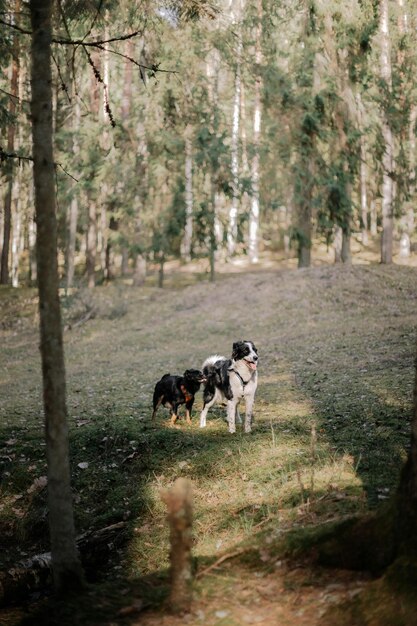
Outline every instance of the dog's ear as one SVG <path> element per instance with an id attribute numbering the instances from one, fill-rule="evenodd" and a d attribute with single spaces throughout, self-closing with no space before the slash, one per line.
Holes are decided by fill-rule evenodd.
<path id="1" fill-rule="evenodd" d="M 244 345 L 245 345 L 243 341 L 236 341 L 238 342 L 234 342 L 232 348 L 232 359 L 237 359 L 235 358 L 239 356 L 240 351 Z"/>

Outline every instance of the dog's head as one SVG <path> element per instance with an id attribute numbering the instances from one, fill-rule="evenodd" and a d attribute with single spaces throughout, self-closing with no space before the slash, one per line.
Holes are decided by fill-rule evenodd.
<path id="1" fill-rule="evenodd" d="M 206 378 L 202 371 L 195 369 L 189 369 L 185 371 L 183 375 L 185 380 L 195 383 L 200 384 L 206 382 Z"/>
<path id="2" fill-rule="evenodd" d="M 258 357 L 258 353 L 256 347 L 252 341 L 240 341 L 233 343 L 232 359 L 236 361 L 243 360 L 249 369 L 254 371 L 257 369 Z"/>

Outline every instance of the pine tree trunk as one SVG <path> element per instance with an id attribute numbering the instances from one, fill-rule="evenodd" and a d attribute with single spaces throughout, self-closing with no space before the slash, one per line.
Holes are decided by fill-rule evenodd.
<path id="1" fill-rule="evenodd" d="M 9 283 L 9 259 L 10 243 L 12 220 L 12 202 L 13 174 L 14 168 L 13 161 L 11 158 L 7 165 L 7 171 L 5 183 L 6 191 L 4 206 L 3 240 L 1 256 L 0 279 L 0 284 L 5 285 Z M 11 96 L 9 99 L 9 113 L 12 119 L 16 112 L 18 99 L 18 91 L 20 64 L 19 60 L 20 38 L 20 34 L 15 34 L 13 42 L 12 55 L 12 69 L 10 90 Z M 16 126 L 13 120 L 9 124 L 7 135 L 7 152 L 14 153 L 15 131 Z M 15 0 L 14 11 L 15 20 L 18 18 L 20 11 L 20 0 Z"/>
<path id="2" fill-rule="evenodd" d="M 87 280 L 89 289 L 95 287 L 95 271 L 97 251 L 97 225 L 96 202 L 87 194 L 88 210 L 87 242 L 86 260 Z"/>
<path id="3" fill-rule="evenodd" d="M 11 254 L 12 262 L 12 286 L 16 288 L 19 286 L 19 265 L 21 253 L 21 241 L 22 219 L 21 211 L 19 210 L 18 189 L 18 181 L 15 180 L 13 184 L 13 204 L 12 202 L 14 216 L 12 232 L 12 256 Z"/>
<path id="4" fill-rule="evenodd" d="M 255 58 L 256 68 L 257 73 L 255 81 L 254 108 L 253 143 L 254 154 L 252 162 L 252 190 L 251 205 L 249 219 L 249 258 L 252 263 L 257 263 L 259 259 L 259 244 L 258 240 L 259 222 L 260 206 L 259 183 L 260 174 L 259 170 L 260 164 L 260 154 L 259 150 L 260 144 L 261 118 L 262 114 L 261 91 L 262 86 L 260 72 L 260 67 L 262 60 L 262 51 L 261 47 L 262 39 L 262 21 L 263 17 L 262 0 L 257 0 L 257 18 Z"/>
<path id="5" fill-rule="evenodd" d="M 64 360 L 60 305 L 58 292 L 59 286 L 57 254 L 57 229 L 55 199 L 55 179 L 52 140 L 51 20 L 52 0 L 30 0 L 30 10 L 32 30 L 31 64 L 31 102 L 36 220 L 37 224 L 37 254 L 42 368 L 48 474 L 48 505 L 54 585 L 57 590 L 67 592 L 83 584 L 83 574 L 76 546 L 70 475 Z"/>
<path id="6" fill-rule="evenodd" d="M 36 252 L 36 223 L 34 219 L 29 218 L 28 229 L 29 256 L 29 278 L 30 284 L 35 284 L 37 280 L 37 275 Z"/>
<path id="7" fill-rule="evenodd" d="M 360 155 L 359 178 L 359 191 L 361 211 L 360 213 L 361 229 L 361 238 L 362 244 L 366 246 L 368 243 L 368 214 L 367 191 L 367 166 L 366 159 L 367 155 L 366 150 L 366 143 L 364 129 L 364 113 L 362 99 L 359 91 L 356 95 L 358 125 L 360 133 Z"/>
<path id="8" fill-rule="evenodd" d="M 185 213 L 185 227 L 182 247 L 182 251 L 185 261 L 191 261 L 191 253 L 193 229 L 193 180 L 192 176 L 193 170 L 193 161 L 192 126 L 188 124 L 185 131 Z"/>
<path id="9" fill-rule="evenodd" d="M 393 248 L 393 214 L 394 192 L 393 177 L 395 165 L 394 164 L 394 140 L 392 130 L 386 113 L 384 110 L 382 122 L 382 133 L 384 141 L 383 170 L 382 197 L 382 225 L 381 250 L 381 262 L 385 264 L 392 264 Z M 389 11 L 388 0 L 380 0 L 380 18 L 381 52 L 380 58 L 381 66 L 381 78 L 388 93 L 391 93 L 392 83 L 390 48 L 389 21 Z"/>
<path id="10" fill-rule="evenodd" d="M 75 268 L 75 259 L 76 239 L 78 216 L 78 197 L 74 194 L 69 205 L 67 217 L 68 231 L 68 238 L 66 254 L 66 289 L 69 290 L 73 284 Z M 74 161 L 78 161 L 79 149 L 78 138 L 78 134 L 80 122 L 80 107 L 77 100 L 74 105 L 75 109 L 73 113 L 72 128 L 73 133 L 72 148 L 72 152 L 74 156 Z M 72 94 L 75 95 L 75 86 L 73 82 L 72 89 Z"/>

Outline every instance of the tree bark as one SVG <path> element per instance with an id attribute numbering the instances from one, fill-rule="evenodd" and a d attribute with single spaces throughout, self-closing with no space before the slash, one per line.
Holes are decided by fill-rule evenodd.
<path id="1" fill-rule="evenodd" d="M 66 256 L 66 289 L 69 290 L 73 284 L 75 268 L 75 257 L 76 239 L 78 215 L 78 197 L 74 194 L 69 205 L 67 218 L 68 226 L 68 238 Z M 79 149 L 78 136 L 80 121 L 80 107 L 77 101 L 74 105 L 75 109 L 73 113 L 72 126 L 73 135 L 72 144 L 72 152 L 74 156 L 74 161 L 78 161 Z M 75 95 L 75 86 L 73 81 L 72 90 L 72 94 Z"/>
<path id="2" fill-rule="evenodd" d="M 233 255 L 236 249 L 237 237 L 237 222 L 239 194 L 239 137 L 240 115 L 241 72 L 242 41 L 241 26 L 239 23 L 238 28 L 238 38 L 236 54 L 236 64 L 234 93 L 233 114 L 231 144 L 231 162 L 232 184 L 232 202 L 229 214 L 229 221 L 227 237 L 227 248 L 229 256 Z"/>
<path id="3" fill-rule="evenodd" d="M 188 124 L 185 130 L 185 214 L 185 226 L 182 250 L 185 261 L 191 261 L 191 254 L 193 230 L 193 153 L 192 132 L 192 128 L 191 124 Z"/>
<path id="4" fill-rule="evenodd" d="M 86 260 L 87 278 L 88 288 L 94 288 L 95 284 L 95 271 L 97 251 L 97 209 L 95 200 L 87 193 L 88 211 L 87 242 Z"/>
<path id="5" fill-rule="evenodd" d="M 382 199 L 382 229 L 381 244 L 381 263 L 388 264 L 392 263 L 393 249 L 393 213 L 394 191 L 393 177 L 395 165 L 394 164 L 394 140 L 392 131 L 386 110 L 383 110 L 382 133 L 384 141 L 383 168 Z M 381 47 L 380 64 L 381 62 L 381 77 L 386 89 L 386 93 L 390 95 L 392 90 L 392 76 L 390 52 L 389 15 L 389 11 L 388 0 L 380 0 L 380 25 Z M 385 109 L 389 106 L 386 102 Z"/>
<path id="6" fill-rule="evenodd" d="M 3 242 L 1 255 L 0 284 L 5 285 L 9 283 L 9 258 L 12 216 L 12 204 L 13 172 L 14 170 L 13 159 L 9 159 L 7 166 L 7 173 L 5 182 L 6 190 L 4 209 L 3 234 Z M 13 41 L 12 54 L 12 70 L 10 90 L 11 94 L 9 101 L 9 114 L 13 118 L 17 111 L 19 75 L 20 70 L 19 51 L 20 33 L 15 33 Z M 9 124 L 7 136 L 7 152 L 14 153 L 15 131 L 16 126 L 13 120 Z M 20 0 L 15 0 L 14 12 L 16 20 L 20 12 Z"/>
<path id="7" fill-rule="evenodd" d="M 252 186 L 251 205 L 249 219 L 249 258 L 252 263 L 257 263 L 259 260 L 259 244 L 258 239 L 259 223 L 260 205 L 259 182 L 260 174 L 259 170 L 260 164 L 260 154 L 259 150 L 260 144 L 261 120 L 262 112 L 261 94 L 262 82 L 260 72 L 260 67 L 262 60 L 262 23 L 263 15 L 262 0 L 257 0 L 257 17 L 258 21 L 256 31 L 255 58 L 256 69 L 254 105 L 253 143 L 254 155 L 252 161 Z"/>
<path id="8" fill-rule="evenodd" d="M 37 252 L 42 370 L 48 473 L 48 497 L 49 521 L 54 585 L 57 590 L 67 592 L 83 584 L 83 574 L 76 546 L 70 475 L 64 358 L 61 319 L 57 254 L 57 230 L 55 196 L 55 178 L 52 139 L 52 111 L 51 34 L 52 0 L 30 0 L 30 9 L 32 32 L 31 61 L 31 110 L 34 166 L 35 206 L 37 226 Z"/>

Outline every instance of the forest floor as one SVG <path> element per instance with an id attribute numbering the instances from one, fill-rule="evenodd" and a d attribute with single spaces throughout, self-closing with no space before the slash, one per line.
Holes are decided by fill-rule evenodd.
<path id="1" fill-rule="evenodd" d="M 139 289 L 122 284 L 78 291 L 63 299 L 71 456 L 76 522 L 79 533 L 126 521 L 120 540 L 114 543 L 109 562 L 93 574 L 98 584 L 67 607 L 37 593 L 27 598 L 23 606 L 0 610 L 0 624 L 116 624 L 239 626 L 244 624 L 310 626 L 339 623 L 333 609 L 359 596 L 362 589 L 375 583 L 370 574 L 327 569 L 316 564 L 308 546 L 333 523 L 381 505 L 395 489 L 408 444 L 413 387 L 416 328 L 417 270 L 411 266 L 370 264 L 366 258 L 351 266 L 324 265 L 296 271 L 290 262 L 267 262 L 252 270 L 239 260 L 222 268 L 214 285 L 185 270 L 168 272 L 165 290 L 151 284 Z M 48 549 L 41 382 L 36 291 L 3 289 L 0 293 L 0 467 L 2 474 L 0 509 L 0 551 L 3 569 L 28 556 Z M 206 430 L 198 427 L 201 393 L 197 396 L 192 423 L 170 427 L 167 410 L 161 408 L 154 423 L 150 421 L 153 386 L 165 372 L 181 373 L 188 367 L 199 367 L 210 353 L 230 355 L 233 340 L 253 339 L 261 355 L 253 434 L 228 434 L 222 406 L 210 411 Z M 169 547 L 165 508 L 159 494 L 181 475 L 193 483 L 195 580 L 193 609 L 187 616 L 175 617 L 166 610 Z"/>

